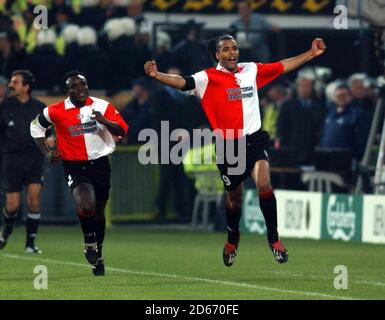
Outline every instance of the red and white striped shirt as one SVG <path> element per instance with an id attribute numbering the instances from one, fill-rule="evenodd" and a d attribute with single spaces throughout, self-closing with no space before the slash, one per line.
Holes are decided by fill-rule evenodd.
<path id="1" fill-rule="evenodd" d="M 217 68 L 211 68 L 197 73 L 192 76 L 195 82 L 194 94 L 201 98 L 202 105 L 208 119 L 213 130 L 218 129 L 222 130 L 225 138 L 236 138 L 253 133 L 261 128 L 261 120 L 258 95 L 258 89 L 271 82 L 284 72 L 284 65 L 280 62 L 266 64 L 256 63 L 238 63 L 238 72 L 234 73 L 227 70 L 218 64 Z"/>
<path id="2" fill-rule="evenodd" d="M 125 135 L 127 134 L 128 126 L 114 106 L 104 100 L 88 96 L 85 106 L 78 108 L 71 102 L 69 98 L 65 100 L 47 107 L 43 110 L 43 115 L 48 122 L 54 124 L 56 131 L 57 147 L 63 160 L 74 161 L 82 161 L 93 160 L 112 153 L 115 149 L 115 143 L 114 138 L 107 128 L 107 127 L 101 124 L 91 117 L 93 110 L 98 111 L 107 119 L 118 124 L 124 131 Z M 31 123 L 31 135 L 35 138 L 44 137 L 45 129 L 38 123 Z"/>

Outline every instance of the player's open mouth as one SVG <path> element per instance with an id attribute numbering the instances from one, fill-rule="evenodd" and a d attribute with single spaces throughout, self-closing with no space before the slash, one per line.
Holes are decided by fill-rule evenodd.
<path id="1" fill-rule="evenodd" d="M 236 58 L 230 58 L 228 61 L 231 63 L 236 63 Z"/>

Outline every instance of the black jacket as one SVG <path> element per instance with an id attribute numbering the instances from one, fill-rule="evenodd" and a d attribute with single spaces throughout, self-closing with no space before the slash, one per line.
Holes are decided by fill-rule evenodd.
<path id="1" fill-rule="evenodd" d="M 3 150 L 5 152 L 40 152 L 33 139 L 30 133 L 30 123 L 38 114 L 42 112 L 46 105 L 37 99 L 31 98 L 24 104 L 15 98 L 8 98 L 2 101 L 0 105 L 0 139 L 2 140 Z"/>
<path id="2" fill-rule="evenodd" d="M 315 146 L 319 143 L 322 127 L 326 112 L 326 108 L 317 102 L 313 100 L 310 107 L 306 108 L 302 107 L 300 101 L 296 98 L 283 102 L 277 122 L 277 132 L 281 142 L 281 146 L 292 151 L 292 161 L 297 164 L 302 165 L 309 165 L 311 162 Z"/>

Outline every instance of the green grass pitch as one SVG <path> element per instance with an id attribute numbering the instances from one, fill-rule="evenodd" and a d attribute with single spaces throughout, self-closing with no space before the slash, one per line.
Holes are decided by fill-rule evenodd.
<path id="1" fill-rule="evenodd" d="M 207 299 L 230 300 L 245 299 L 249 300 L 268 299 L 385 299 L 385 246 L 368 244 L 292 239 L 283 239 L 289 253 L 289 262 L 283 266 L 275 262 L 263 236 L 242 235 L 237 257 L 233 266 L 229 268 L 224 266 L 222 260 L 222 250 L 226 233 L 189 231 L 149 230 L 130 227 L 113 227 L 107 230 L 104 248 L 106 271 L 106 277 L 94 277 L 82 254 L 82 238 L 79 226 L 63 227 L 42 225 L 40 229 L 37 243 L 43 251 L 42 255 L 24 255 L 24 241 L 25 233 L 23 227 L 17 227 L 4 250 L 0 251 L 0 299 L 116 299 L 177 300 L 182 299 L 203 300 Z M 48 270 L 48 289 L 35 290 L 33 282 L 36 275 L 33 271 L 36 265 L 45 265 Z M 336 290 L 333 285 L 336 275 L 333 271 L 336 265 L 345 265 L 348 270 L 348 289 Z"/>

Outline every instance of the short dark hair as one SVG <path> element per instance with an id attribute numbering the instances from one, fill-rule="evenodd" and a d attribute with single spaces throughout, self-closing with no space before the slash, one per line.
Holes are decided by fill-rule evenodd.
<path id="1" fill-rule="evenodd" d="M 35 83 L 35 78 L 32 72 L 26 69 L 19 69 L 12 72 L 11 77 L 18 75 L 22 76 L 23 80 L 22 81 L 23 85 L 29 85 L 28 95 L 29 94 L 30 94 L 32 90 Z"/>
<path id="2" fill-rule="evenodd" d="M 62 83 L 62 87 L 64 91 L 66 91 L 68 86 L 68 80 L 73 77 L 81 76 L 85 78 L 85 79 L 87 83 L 87 80 L 84 74 L 81 72 L 77 70 L 72 70 L 68 72 L 63 76 Z"/>
<path id="3" fill-rule="evenodd" d="M 232 35 L 228 34 L 224 34 L 213 38 L 208 41 L 208 50 L 211 55 L 214 59 L 214 60 L 218 62 L 218 61 L 215 54 L 219 49 L 219 45 L 221 41 L 226 40 L 234 40 L 235 42 L 235 38 Z"/>

